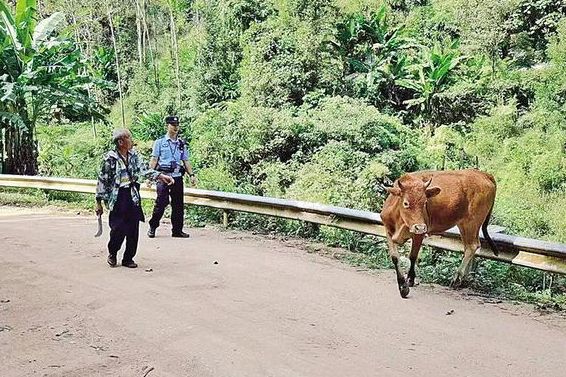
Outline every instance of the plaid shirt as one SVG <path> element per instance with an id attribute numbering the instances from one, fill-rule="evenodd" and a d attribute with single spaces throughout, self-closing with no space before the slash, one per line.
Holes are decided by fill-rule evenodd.
<path id="1" fill-rule="evenodd" d="M 118 163 L 120 158 L 116 150 L 112 150 L 105 155 L 98 178 L 96 193 L 96 200 L 104 201 L 109 211 L 113 209 L 117 199 L 121 181 L 121 170 L 123 165 Z M 128 171 L 132 181 L 130 187 L 132 199 L 135 205 L 139 206 L 141 201 L 138 180 L 141 178 L 156 180 L 160 173 L 152 169 L 148 169 L 147 165 L 143 161 L 136 151 L 130 150 L 128 153 Z"/>

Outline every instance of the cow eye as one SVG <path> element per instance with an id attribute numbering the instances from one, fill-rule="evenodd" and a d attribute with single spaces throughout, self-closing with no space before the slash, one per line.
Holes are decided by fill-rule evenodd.
<path id="1" fill-rule="evenodd" d="M 409 208 L 409 206 L 410 206 L 408 201 L 403 201 L 403 207 L 405 208 Z"/>

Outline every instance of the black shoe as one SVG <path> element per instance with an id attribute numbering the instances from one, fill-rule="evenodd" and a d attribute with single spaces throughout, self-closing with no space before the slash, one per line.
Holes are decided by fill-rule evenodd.
<path id="1" fill-rule="evenodd" d="M 189 234 L 182 231 L 174 233 L 172 233 L 172 237 L 181 238 L 189 238 L 190 236 Z"/>
<path id="2" fill-rule="evenodd" d="M 138 266 L 133 260 L 131 261 L 122 261 L 122 266 L 130 268 L 137 268 Z"/>
<path id="3" fill-rule="evenodd" d="M 110 267 L 116 267 L 117 263 L 117 261 L 116 256 L 109 255 L 107 259 L 107 263 L 108 263 Z"/>
<path id="4" fill-rule="evenodd" d="M 147 233 L 148 237 L 150 238 L 154 238 L 155 236 L 156 229 L 151 227 L 150 227 Z"/>

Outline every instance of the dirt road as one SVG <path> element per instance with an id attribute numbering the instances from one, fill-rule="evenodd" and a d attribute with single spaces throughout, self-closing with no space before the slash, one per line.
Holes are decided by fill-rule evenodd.
<path id="1" fill-rule="evenodd" d="M 511 304 L 490 304 L 438 286 L 420 286 L 412 290 L 410 300 L 399 299 L 393 271 L 362 272 L 326 257 L 308 253 L 295 244 L 239 232 L 191 228 L 192 237 L 188 240 L 169 238 L 170 227 L 161 227 L 155 240 L 142 236 L 137 258 L 139 269 L 109 268 L 105 261 L 108 229 L 100 239 L 94 239 L 95 221 L 93 217 L 20 211 L 0 207 L 0 376 L 217 376 L 292 377 L 435 376 L 566 376 L 566 318 L 559 315 L 543 316 L 525 307 Z"/>

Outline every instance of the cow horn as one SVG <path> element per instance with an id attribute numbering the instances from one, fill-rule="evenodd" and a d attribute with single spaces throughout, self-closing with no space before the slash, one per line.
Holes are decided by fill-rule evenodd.
<path id="1" fill-rule="evenodd" d="M 432 176 L 430 179 L 425 182 L 424 183 L 425 188 L 429 188 L 427 187 L 431 184 L 432 180 Z"/>
<path id="2" fill-rule="evenodd" d="M 397 183 L 399 187 L 399 189 L 403 190 L 403 187 L 400 181 L 397 182 Z"/>

